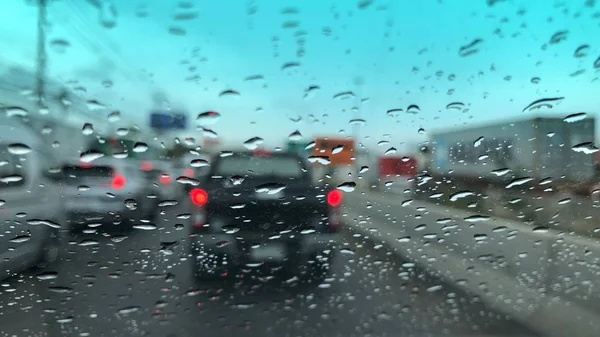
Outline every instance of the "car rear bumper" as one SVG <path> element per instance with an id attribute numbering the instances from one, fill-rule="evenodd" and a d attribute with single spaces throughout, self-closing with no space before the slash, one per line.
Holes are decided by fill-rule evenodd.
<path id="1" fill-rule="evenodd" d="M 339 234 L 335 233 L 319 233 L 317 234 L 308 234 L 304 235 L 298 234 L 294 237 L 284 237 L 273 240 L 256 238 L 251 237 L 240 240 L 239 236 L 226 234 L 206 235 L 198 235 L 192 238 L 191 245 L 191 250 L 192 256 L 197 259 L 209 258 L 223 256 L 228 256 L 228 262 L 235 266 L 266 262 L 252 259 L 252 250 L 261 245 L 275 244 L 279 244 L 285 247 L 285 259 L 270 262 L 278 264 L 292 261 L 300 264 L 307 261 L 316 255 L 327 253 L 333 249 L 339 240 Z"/>

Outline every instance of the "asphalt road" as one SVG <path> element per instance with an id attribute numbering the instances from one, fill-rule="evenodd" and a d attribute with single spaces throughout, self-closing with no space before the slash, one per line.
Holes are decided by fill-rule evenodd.
<path id="1" fill-rule="evenodd" d="M 104 225 L 98 228 L 100 233 L 74 235 L 62 262 L 45 271 L 29 271 L 18 277 L 3 281 L 0 287 L 0 336 L 316 336 L 387 336 L 492 335 L 531 336 L 530 332 L 511 320 L 489 309 L 475 297 L 469 296 L 436 279 L 429 277 L 381 246 L 375 246 L 350 229 L 346 229 L 330 278 L 320 285 L 302 285 L 276 277 L 266 280 L 255 276 L 233 283 L 197 283 L 192 277 L 187 258 L 186 221 L 176 216 L 186 212 L 185 202 L 165 209 L 154 229 L 137 229 L 125 234 L 102 234 Z"/>

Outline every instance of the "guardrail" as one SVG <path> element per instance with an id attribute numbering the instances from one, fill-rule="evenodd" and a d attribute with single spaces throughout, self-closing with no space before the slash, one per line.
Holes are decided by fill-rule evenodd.
<path id="1" fill-rule="evenodd" d="M 497 309 L 519 320 L 524 324 L 548 336 L 600 336 L 600 285 L 597 278 L 600 273 L 600 242 L 593 239 L 570 234 L 563 231 L 541 227 L 535 228 L 519 222 L 498 218 L 488 218 L 464 211 L 416 201 L 402 207 L 400 197 L 357 192 L 347 194 L 347 210 L 350 224 L 373 238 L 384 241 L 402 255 L 422 265 L 425 269 L 470 292 L 476 294 Z M 370 208 L 364 207 L 369 203 L 377 205 Z M 420 229 L 419 224 L 425 224 L 425 229 Z M 421 219 L 414 219 L 418 213 Z"/>

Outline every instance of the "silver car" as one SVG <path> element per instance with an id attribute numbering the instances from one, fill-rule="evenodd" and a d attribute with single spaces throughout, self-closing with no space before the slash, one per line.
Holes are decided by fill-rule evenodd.
<path id="1" fill-rule="evenodd" d="M 106 157 L 87 162 L 76 160 L 63 163 L 61 167 L 61 180 L 63 187 L 62 193 L 64 197 L 66 210 L 73 227 L 79 227 L 92 224 L 112 222 L 114 224 L 129 227 L 143 220 L 151 221 L 158 213 L 159 198 L 155 195 L 153 186 L 148 182 L 136 161 Z"/>
<path id="2" fill-rule="evenodd" d="M 59 260 L 61 249 L 66 242 L 68 231 L 65 220 L 62 199 L 56 197 L 59 193 L 59 187 L 52 170 L 55 163 L 51 154 L 51 150 L 34 130 L 16 119 L 0 115 L 0 280 L 10 276 L 36 264 L 44 266 Z"/>

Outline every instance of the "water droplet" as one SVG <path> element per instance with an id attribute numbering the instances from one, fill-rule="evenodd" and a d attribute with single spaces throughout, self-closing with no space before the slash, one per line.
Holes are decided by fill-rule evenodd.
<path id="1" fill-rule="evenodd" d="M 585 142 L 585 143 L 578 144 L 572 147 L 572 150 L 576 152 L 581 152 L 585 154 L 590 154 L 598 152 L 599 150 L 593 143 L 589 142 Z"/>
<path id="2" fill-rule="evenodd" d="M 117 122 L 121 120 L 121 116 L 119 111 L 114 111 L 110 113 L 107 118 L 108 122 L 113 123 Z"/>
<path id="3" fill-rule="evenodd" d="M 579 113 L 570 114 L 563 119 L 564 122 L 570 123 L 580 121 L 586 118 L 587 117 L 587 113 L 583 112 Z"/>
<path id="4" fill-rule="evenodd" d="M 314 98 L 320 89 L 320 87 L 315 85 L 311 86 L 310 86 L 305 90 L 303 98 L 307 100 L 310 99 Z"/>
<path id="5" fill-rule="evenodd" d="M 478 222 L 487 221 L 491 218 L 489 216 L 479 215 L 475 215 L 471 216 L 464 218 L 465 221 L 470 222 Z"/>
<path id="6" fill-rule="evenodd" d="M 88 109 L 92 111 L 96 111 L 103 110 L 107 108 L 106 105 L 105 105 L 101 103 L 96 100 L 90 100 L 86 102 Z"/>
<path id="7" fill-rule="evenodd" d="M 29 225 L 35 226 L 39 225 L 43 225 L 56 229 L 60 229 L 61 227 L 61 225 L 57 223 L 53 222 L 49 220 L 41 220 L 31 219 L 33 220 L 28 220 L 27 223 Z"/>
<path id="8" fill-rule="evenodd" d="M 79 242 L 78 246 L 89 246 L 98 245 L 99 243 L 99 241 L 98 240 L 90 239 L 86 239 Z"/>
<path id="9" fill-rule="evenodd" d="M 473 144 L 475 148 L 476 147 L 477 147 L 481 145 L 484 139 L 484 137 L 482 136 L 478 138 L 477 138 Z"/>
<path id="10" fill-rule="evenodd" d="M 418 134 L 423 134 L 425 131 L 425 129 L 423 128 L 419 128 L 418 130 Z"/>
<path id="11" fill-rule="evenodd" d="M 134 229 L 147 230 L 154 230 L 158 227 L 154 224 L 138 224 L 133 226 Z"/>
<path id="12" fill-rule="evenodd" d="M 116 132 L 118 136 L 125 136 L 129 133 L 129 129 L 127 128 L 118 128 Z"/>
<path id="13" fill-rule="evenodd" d="M 292 132 L 288 137 L 289 140 L 294 141 L 298 141 L 302 140 L 303 137 L 299 130 L 295 130 L 297 131 Z"/>
<path id="14" fill-rule="evenodd" d="M 404 237 L 402 237 L 397 239 L 397 241 L 401 243 L 405 243 L 410 242 L 411 238 L 408 236 Z"/>
<path id="15" fill-rule="evenodd" d="M 262 144 L 264 141 L 262 138 L 258 137 L 253 137 L 244 142 L 243 144 L 246 148 L 250 150 L 254 150 L 258 148 L 258 146 Z"/>
<path id="16" fill-rule="evenodd" d="M 420 107 L 418 105 L 412 104 L 413 105 L 409 105 L 406 110 L 406 113 L 413 114 L 417 114 L 421 112 Z"/>
<path id="17" fill-rule="evenodd" d="M 532 84 L 539 84 L 541 80 L 539 77 L 532 77 L 530 81 L 531 81 Z"/>
<path id="18" fill-rule="evenodd" d="M 266 183 L 268 184 L 263 184 L 256 186 L 255 191 L 255 192 L 259 193 L 276 194 L 284 190 L 287 186 L 287 185 L 279 183 Z"/>
<path id="19" fill-rule="evenodd" d="M 398 150 L 394 147 L 390 147 L 389 149 L 385 151 L 384 155 L 388 155 L 395 154 L 397 151 Z"/>
<path id="20" fill-rule="evenodd" d="M 413 199 L 410 199 L 406 200 L 401 203 L 401 207 L 405 207 L 411 204 L 414 200 Z"/>
<path id="21" fill-rule="evenodd" d="M 533 232 L 538 233 L 547 233 L 549 230 L 549 228 L 545 226 L 537 226 L 532 229 Z"/>
<path id="22" fill-rule="evenodd" d="M 492 229 L 492 232 L 496 232 L 495 233 L 499 232 L 503 232 L 507 230 L 508 228 L 505 226 L 499 226 Z"/>
<path id="23" fill-rule="evenodd" d="M 133 151 L 133 152 L 140 153 L 146 152 L 148 149 L 148 145 L 145 143 L 141 142 L 137 142 L 134 144 Z"/>
<path id="24" fill-rule="evenodd" d="M 355 251 L 348 248 L 342 248 L 341 250 L 340 248 L 340 253 L 348 255 L 354 255 L 355 253 Z"/>
<path id="25" fill-rule="evenodd" d="M 566 204 L 570 202 L 571 202 L 571 198 L 564 198 L 566 199 L 562 199 L 558 201 L 558 203 L 559 205 Z"/>
<path id="26" fill-rule="evenodd" d="M 8 176 L 4 176 L 0 178 L 0 182 L 5 183 L 14 183 L 23 180 L 23 177 L 19 175 L 10 175 Z"/>
<path id="27" fill-rule="evenodd" d="M 460 110 L 464 109 L 465 105 L 464 103 L 460 102 L 451 102 L 453 103 L 449 103 L 446 107 L 447 110 Z"/>
<path id="28" fill-rule="evenodd" d="M 196 119 L 196 122 L 202 125 L 213 125 L 217 123 L 220 119 L 222 115 L 217 112 L 213 111 L 208 111 L 198 114 L 198 115 Z"/>
<path id="29" fill-rule="evenodd" d="M 94 151 L 88 151 L 90 152 L 82 153 L 80 156 L 80 161 L 81 161 L 85 163 L 89 163 L 97 159 L 104 157 L 104 154 L 100 152 Z"/>
<path id="30" fill-rule="evenodd" d="M 141 307 L 139 306 L 127 306 L 129 307 L 125 307 L 118 310 L 117 313 L 121 315 L 125 315 L 137 312 L 137 311 L 141 310 Z"/>
<path id="31" fill-rule="evenodd" d="M 50 41 L 50 46 L 53 51 L 59 54 L 64 54 L 67 50 L 71 45 L 69 41 L 62 39 L 52 39 L 54 40 Z"/>
<path id="32" fill-rule="evenodd" d="M 159 202 L 158 206 L 160 207 L 164 207 L 175 206 L 179 203 L 178 202 L 177 200 L 165 200 L 160 202 Z"/>
<path id="33" fill-rule="evenodd" d="M 585 57 L 588 55 L 590 48 L 590 46 L 586 44 L 580 46 L 575 50 L 574 55 L 574 57 L 579 58 Z"/>
<path id="34" fill-rule="evenodd" d="M 475 193 L 471 191 L 461 191 L 456 193 L 455 193 L 450 196 L 450 201 L 456 201 L 459 199 L 475 195 Z"/>
<path id="35" fill-rule="evenodd" d="M 8 145 L 8 149 L 9 153 L 16 155 L 24 155 L 32 151 L 32 149 L 28 146 L 24 144 L 20 143 L 14 143 Z"/>
<path id="36" fill-rule="evenodd" d="M 552 44 L 556 44 L 566 40 L 566 39 L 568 35 L 568 31 L 558 31 L 551 36 L 549 43 Z"/>
<path id="37" fill-rule="evenodd" d="M 460 47 L 459 52 L 459 56 L 464 57 L 466 57 L 475 54 L 479 51 L 479 48 L 483 42 L 483 40 L 478 38 L 476 39 L 475 39 L 470 43 L 466 45 Z"/>
<path id="38" fill-rule="evenodd" d="M 311 163 L 318 163 L 322 165 L 328 165 L 332 162 L 331 161 L 328 156 L 314 156 L 312 155 L 308 157 L 308 161 Z"/>
<path id="39" fill-rule="evenodd" d="M 234 98 L 238 98 L 242 95 L 237 91 L 233 90 L 223 90 L 219 95 L 219 97 L 227 98 L 228 97 Z"/>
<path id="40" fill-rule="evenodd" d="M 52 280 L 58 278 L 58 272 L 48 271 L 47 272 L 43 272 L 37 275 L 37 279 L 42 280 Z"/>
<path id="41" fill-rule="evenodd" d="M 478 241 L 484 241 L 488 239 L 488 236 L 485 234 L 475 234 L 474 237 L 475 240 Z"/>
<path id="42" fill-rule="evenodd" d="M 359 171 L 359 173 L 364 173 L 368 171 L 369 169 L 369 167 L 367 166 L 362 166 Z"/>
<path id="43" fill-rule="evenodd" d="M 344 150 L 344 146 L 342 145 L 337 145 L 339 146 L 335 146 L 332 150 L 332 154 L 337 154 L 343 151 Z"/>
<path id="44" fill-rule="evenodd" d="M 130 210 L 134 210 L 137 209 L 137 201 L 133 199 L 128 199 L 124 201 L 125 206 Z"/>
<path id="45" fill-rule="evenodd" d="M 9 240 L 12 243 L 22 243 L 30 240 L 31 239 L 31 235 L 21 235 Z"/>
<path id="46" fill-rule="evenodd" d="M 93 134 L 94 130 L 93 125 L 90 123 L 85 123 L 83 126 L 82 130 L 82 134 L 87 136 Z"/>
<path id="47" fill-rule="evenodd" d="M 517 178 L 512 180 L 505 188 L 513 188 L 511 187 L 522 185 L 527 183 L 533 180 L 535 178 L 529 177 L 524 177 L 522 178 Z"/>
<path id="48" fill-rule="evenodd" d="M 554 98 L 543 98 L 535 101 L 531 103 L 523 109 L 523 112 L 530 110 L 529 111 L 536 109 L 547 108 L 552 108 L 563 100 L 564 100 L 564 97 L 556 97 Z"/>
<path id="49" fill-rule="evenodd" d="M 358 126 L 362 126 L 366 124 L 366 120 L 358 118 L 356 119 L 351 119 L 349 122 L 349 124 Z"/>
<path id="50" fill-rule="evenodd" d="M 7 117 L 24 117 L 28 115 L 29 114 L 28 111 L 23 108 L 19 107 L 13 107 L 15 106 L 11 107 L 4 108 L 4 109 L 6 112 Z"/>
<path id="51" fill-rule="evenodd" d="M 356 187 L 356 183 L 352 181 L 347 181 L 349 182 L 345 182 L 337 186 L 337 189 L 339 189 L 345 192 L 352 192 L 354 191 Z"/>
<path id="52" fill-rule="evenodd" d="M 347 92 L 342 92 L 338 93 L 333 96 L 333 99 L 338 100 L 344 100 L 351 99 L 355 97 L 355 95 L 354 93 L 350 91 L 345 91 Z"/>
<path id="53" fill-rule="evenodd" d="M 432 286 L 428 288 L 427 287 L 427 292 L 432 293 L 430 292 L 435 292 L 443 289 L 443 286 L 441 285 L 434 285 L 436 286 Z"/>

